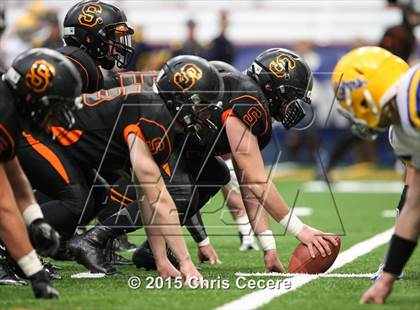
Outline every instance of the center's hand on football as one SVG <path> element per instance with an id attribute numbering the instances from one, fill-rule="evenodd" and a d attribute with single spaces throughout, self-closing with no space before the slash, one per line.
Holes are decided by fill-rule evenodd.
<path id="1" fill-rule="evenodd" d="M 198 257 L 200 262 L 202 263 L 206 261 L 210 261 L 208 262 L 213 265 L 218 264 L 222 264 L 222 262 L 219 258 L 217 253 L 211 244 L 210 244 L 203 246 L 199 246 L 197 252 L 198 250 Z"/>
<path id="2" fill-rule="evenodd" d="M 331 255 L 331 251 L 330 246 L 327 240 L 331 242 L 335 246 L 339 245 L 338 244 L 334 237 L 334 235 L 330 235 L 306 225 L 302 229 L 296 237 L 299 240 L 307 246 L 309 251 L 312 258 L 315 258 L 315 252 L 314 247 L 320 252 L 322 257 L 326 257 L 326 255 Z"/>

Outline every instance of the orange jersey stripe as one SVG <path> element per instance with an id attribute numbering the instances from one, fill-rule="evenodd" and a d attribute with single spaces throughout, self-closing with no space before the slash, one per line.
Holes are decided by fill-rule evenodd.
<path id="1" fill-rule="evenodd" d="M 38 153 L 51 164 L 51 165 L 59 174 L 67 184 L 71 184 L 70 179 L 61 161 L 57 155 L 49 148 L 31 135 L 25 132 L 22 132 L 23 135 L 36 152 Z"/>
<path id="2" fill-rule="evenodd" d="M 80 139 L 83 134 L 83 131 L 79 130 L 74 130 L 68 131 L 62 127 L 54 126 L 50 126 L 49 129 L 57 139 L 61 145 L 65 146 L 69 146 L 75 143 Z"/>
<path id="3" fill-rule="evenodd" d="M 168 163 L 165 163 L 162 167 L 165 172 L 168 176 L 171 176 L 171 172 L 170 167 Z"/>
<path id="4" fill-rule="evenodd" d="M 121 204 L 126 207 L 128 206 L 128 203 L 126 203 L 111 195 L 110 199 L 111 197 L 111 201 L 112 200 L 120 204 Z"/>
<path id="5" fill-rule="evenodd" d="M 112 194 L 114 194 L 120 197 L 124 200 L 128 201 L 129 202 L 133 202 L 134 200 L 128 197 L 123 195 L 113 188 L 111 190 Z"/>

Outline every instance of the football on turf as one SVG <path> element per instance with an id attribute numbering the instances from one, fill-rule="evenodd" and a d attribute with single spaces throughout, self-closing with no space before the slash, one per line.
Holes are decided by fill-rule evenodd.
<path id="1" fill-rule="evenodd" d="M 336 235 L 336 239 L 339 245 L 335 246 L 330 242 L 328 240 L 332 252 L 330 256 L 322 257 L 319 251 L 314 247 L 315 253 L 315 258 L 311 258 L 308 247 L 305 244 L 301 243 L 297 246 L 292 255 L 289 261 L 288 270 L 289 273 L 304 273 L 313 274 L 322 273 L 328 270 L 334 262 L 337 257 L 339 253 L 341 242 L 340 238 Z"/>

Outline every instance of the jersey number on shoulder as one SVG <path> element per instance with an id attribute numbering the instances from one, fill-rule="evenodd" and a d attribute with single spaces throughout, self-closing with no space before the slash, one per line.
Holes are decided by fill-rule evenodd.
<path id="1" fill-rule="evenodd" d="M 125 96 L 129 94 L 136 93 L 141 93 L 141 85 L 137 84 L 136 85 L 132 85 L 125 87 L 120 87 L 107 90 L 100 90 L 97 92 L 90 94 L 82 94 L 82 102 L 87 106 L 92 107 L 98 105 L 102 103 L 111 101 L 115 99 L 120 96 Z"/>

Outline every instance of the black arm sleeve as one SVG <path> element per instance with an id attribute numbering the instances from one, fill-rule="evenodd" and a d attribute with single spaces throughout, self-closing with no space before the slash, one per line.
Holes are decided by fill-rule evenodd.
<path id="1" fill-rule="evenodd" d="M 186 220 L 185 224 L 189 232 L 196 243 L 198 243 L 206 239 L 208 236 L 205 229 L 204 223 L 201 216 L 200 212 L 197 212 L 197 213 L 188 219 Z"/>

